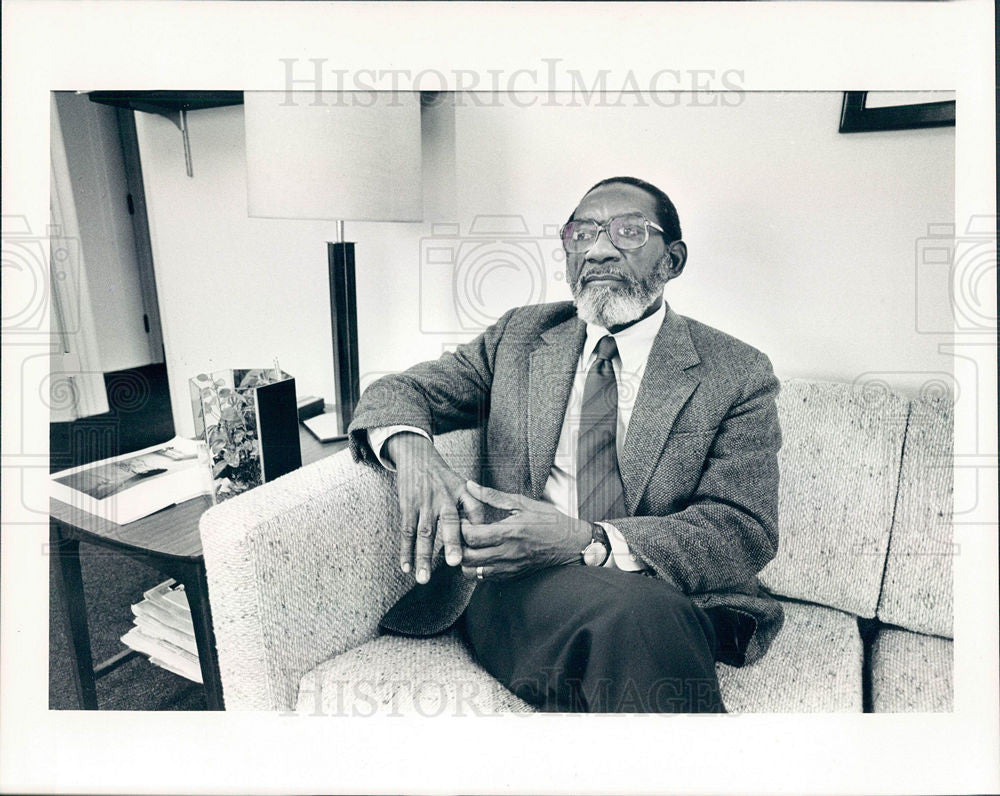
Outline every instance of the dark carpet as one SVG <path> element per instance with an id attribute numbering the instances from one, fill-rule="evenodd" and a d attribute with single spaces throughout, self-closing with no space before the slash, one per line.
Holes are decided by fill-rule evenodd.
<path id="1" fill-rule="evenodd" d="M 50 423 L 50 472 L 129 452 L 170 440 L 175 435 L 164 364 L 159 364 L 105 374 L 110 412 L 67 423 Z M 131 604 L 143 599 L 141 594 L 166 578 L 131 558 L 81 543 L 81 562 L 94 662 L 98 663 L 125 649 L 119 638 L 132 626 Z M 159 668 L 140 655 L 96 682 L 99 708 L 114 710 L 205 710 L 202 686 Z M 50 562 L 49 653 L 49 709 L 80 709 L 72 674 L 71 653 L 54 560 Z"/>

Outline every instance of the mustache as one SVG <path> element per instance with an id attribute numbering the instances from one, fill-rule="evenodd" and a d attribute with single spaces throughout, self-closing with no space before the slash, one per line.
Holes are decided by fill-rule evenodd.
<path id="1" fill-rule="evenodd" d="M 599 278 L 611 277 L 619 279 L 630 285 L 636 284 L 636 280 L 629 275 L 621 271 L 614 269 L 591 269 L 590 271 L 582 272 L 576 281 L 576 285 L 578 289 L 583 287 L 588 281 Z"/>
<path id="2" fill-rule="evenodd" d="M 636 277 L 619 268 L 612 264 L 596 265 L 586 270 L 582 270 L 575 281 L 570 283 L 572 292 L 577 293 L 583 290 L 587 282 L 600 277 L 612 277 L 622 280 L 625 289 L 631 291 L 648 291 L 652 289 L 662 287 L 670 279 L 669 270 L 671 263 L 669 256 L 665 255 L 656 265 L 652 272 L 643 277 Z"/>

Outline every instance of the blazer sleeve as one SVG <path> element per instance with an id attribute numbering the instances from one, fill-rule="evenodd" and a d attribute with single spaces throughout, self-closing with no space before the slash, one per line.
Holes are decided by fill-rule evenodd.
<path id="1" fill-rule="evenodd" d="M 639 516 L 608 520 L 624 534 L 632 553 L 659 576 L 686 593 L 733 590 L 742 591 L 778 551 L 778 451 L 782 442 L 776 403 L 779 385 L 767 356 L 760 353 L 750 368 L 741 395 L 725 416 L 710 447 L 699 482 L 683 510 L 664 516 Z"/>
<path id="2" fill-rule="evenodd" d="M 383 377 L 372 383 L 361 397 L 348 430 L 350 448 L 355 460 L 377 464 L 378 460 L 368 444 L 367 429 L 392 425 L 406 425 L 418 428 L 432 436 L 457 429 L 474 427 L 482 423 L 488 415 L 490 394 L 497 351 L 505 330 L 515 310 L 511 310 L 473 340 L 458 346 L 454 352 L 446 352 L 439 359 L 420 363 L 400 373 Z"/>

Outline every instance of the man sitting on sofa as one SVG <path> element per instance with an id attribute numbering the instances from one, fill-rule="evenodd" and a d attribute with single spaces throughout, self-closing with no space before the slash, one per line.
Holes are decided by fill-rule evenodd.
<path id="1" fill-rule="evenodd" d="M 514 308 L 471 342 L 442 357 L 373 383 L 362 397 L 349 431 L 354 457 L 395 470 L 402 522 L 399 565 L 417 584 L 382 620 L 384 629 L 418 636 L 441 632 L 459 621 L 480 665 L 524 700 L 548 711 L 723 712 L 714 662 L 742 665 L 763 656 L 782 623 L 779 603 L 759 590 L 756 574 L 776 553 L 778 541 L 778 384 L 766 355 L 726 334 L 675 313 L 663 300 L 664 285 L 683 271 L 687 256 L 675 207 L 663 191 L 636 178 L 614 177 L 589 189 L 561 231 L 573 301 Z M 455 473 L 433 447 L 434 435 L 482 425 L 485 439 L 479 484 Z M 443 543 L 446 566 L 432 567 L 435 540 Z"/>

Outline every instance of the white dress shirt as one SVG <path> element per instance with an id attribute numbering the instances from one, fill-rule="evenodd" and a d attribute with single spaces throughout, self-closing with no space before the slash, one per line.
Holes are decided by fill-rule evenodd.
<path id="1" fill-rule="evenodd" d="M 553 464 L 541 498 L 551 503 L 562 513 L 575 518 L 578 514 L 576 483 L 576 448 L 579 431 L 580 411 L 587 374 L 595 359 L 594 352 L 599 341 L 609 333 L 604 327 L 588 323 L 585 341 L 577 367 L 558 442 Z M 616 445 L 619 459 L 622 455 L 632 411 L 652 345 L 665 318 L 666 306 L 662 302 L 660 308 L 648 317 L 613 335 L 618 351 L 612 362 L 618 386 L 618 407 Z M 607 565 L 628 571 L 639 571 L 643 567 L 631 553 L 623 535 L 611 523 L 601 522 L 608 535 L 612 550 Z M 390 470 L 395 469 L 383 455 L 384 442 L 394 434 L 406 431 L 428 436 L 423 430 L 411 426 L 397 425 L 368 430 L 369 444 L 383 466 Z"/>

